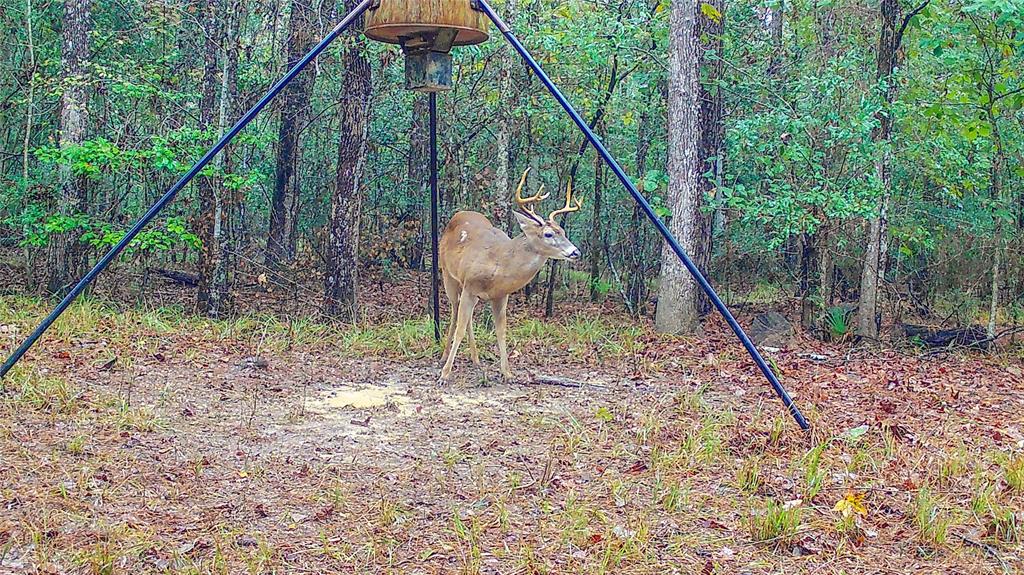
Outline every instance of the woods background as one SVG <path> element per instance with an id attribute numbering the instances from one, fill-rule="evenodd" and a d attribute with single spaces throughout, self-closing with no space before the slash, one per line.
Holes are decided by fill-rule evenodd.
<path id="1" fill-rule="evenodd" d="M 1024 227 L 1024 4 L 1018 0 L 822 1 L 739 0 L 699 2 L 506 0 L 495 5 L 612 150 L 726 298 L 796 298 L 804 327 L 819 335 L 878 337 L 880 324 L 914 316 L 945 324 L 986 324 L 989 334 L 1024 317 L 1021 247 Z M 0 52 L 0 239 L 5 291 L 59 294 L 68 289 L 185 170 L 354 4 L 302 0 L 96 1 L 2 0 L 0 13 L 6 33 Z M 400 51 L 351 32 L 321 56 L 134 242 L 99 288 L 144 301 L 156 270 L 198 280 L 198 311 L 218 318 L 252 306 L 247 289 L 277 289 L 344 320 L 358 319 L 360 282 L 394 283 L 429 267 L 426 96 L 405 92 Z M 455 50 L 455 90 L 439 96 L 442 223 L 458 209 L 476 209 L 512 232 L 511 191 L 520 172 L 531 166 L 529 187 L 563 190 L 570 176 L 586 203 L 583 211 L 567 219 L 568 233 L 585 254 L 582 266 L 549 265 L 527 292 L 530 304 L 553 314 L 559 297 L 588 297 L 639 315 L 654 315 L 659 330 L 693 331 L 708 308 L 626 193 L 511 49 L 493 31 L 489 43 Z M 402 311 L 423 314 L 426 297 Z"/>

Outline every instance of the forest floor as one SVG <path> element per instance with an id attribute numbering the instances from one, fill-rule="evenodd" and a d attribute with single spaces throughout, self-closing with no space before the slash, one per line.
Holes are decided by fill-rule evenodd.
<path id="1" fill-rule="evenodd" d="M 1011 347 L 992 353 L 859 348 L 804 339 L 768 354 L 814 429 L 803 434 L 720 321 L 710 321 L 702 337 L 656 337 L 649 326 L 589 307 L 544 322 L 514 304 L 510 340 L 515 383 L 497 380 L 488 313 L 478 315 L 477 331 L 486 366 L 482 372 L 460 357 L 451 386 L 436 386 L 438 357 L 428 322 L 414 317 L 379 318 L 356 327 L 252 314 L 228 321 L 204 320 L 171 308 L 118 308 L 92 298 L 74 306 L 0 387 L 0 573 L 624 573 L 1023 573 L 1024 565 L 1024 348 Z M 0 297 L 0 346 L 6 354 L 48 310 L 48 303 L 13 295 Z"/>

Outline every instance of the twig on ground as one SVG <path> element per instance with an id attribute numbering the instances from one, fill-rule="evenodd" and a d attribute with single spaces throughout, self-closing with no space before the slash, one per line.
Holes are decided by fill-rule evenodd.
<path id="1" fill-rule="evenodd" d="M 998 561 L 1005 574 L 1009 575 L 1010 572 L 1008 566 L 1005 561 L 994 547 L 986 543 L 978 541 L 959 533 L 955 533 L 953 534 L 969 545 L 977 547 L 981 549 Z"/>
<path id="2" fill-rule="evenodd" d="M 533 376 L 530 380 L 526 382 L 529 385 L 550 385 L 573 388 L 591 387 L 608 388 L 607 385 L 590 382 L 581 381 L 550 375 L 537 374 Z"/>

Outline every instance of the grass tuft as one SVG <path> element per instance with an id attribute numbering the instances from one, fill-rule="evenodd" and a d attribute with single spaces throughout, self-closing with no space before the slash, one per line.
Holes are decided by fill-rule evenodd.
<path id="1" fill-rule="evenodd" d="M 801 509 L 799 505 L 783 505 L 774 500 L 769 500 L 766 504 L 752 510 L 748 523 L 749 533 L 755 542 L 772 543 L 780 547 L 787 547 L 793 542 L 801 523 Z"/>
<path id="2" fill-rule="evenodd" d="M 951 517 L 941 508 L 941 501 L 926 488 L 920 488 L 917 493 L 915 505 L 916 505 L 915 521 L 921 541 L 933 547 L 942 547 L 948 539 L 948 531 L 952 521 Z"/>

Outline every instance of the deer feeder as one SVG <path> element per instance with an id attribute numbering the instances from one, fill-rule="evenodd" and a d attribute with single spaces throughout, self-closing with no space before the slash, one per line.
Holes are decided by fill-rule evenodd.
<path id="1" fill-rule="evenodd" d="M 488 39 L 488 20 L 486 15 L 474 9 L 471 0 L 376 0 L 367 12 L 364 31 L 366 36 L 377 41 L 401 45 L 405 58 L 406 89 L 428 93 L 449 90 L 452 86 L 452 58 L 450 53 L 451 47 L 482 43 Z"/>

